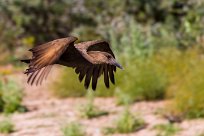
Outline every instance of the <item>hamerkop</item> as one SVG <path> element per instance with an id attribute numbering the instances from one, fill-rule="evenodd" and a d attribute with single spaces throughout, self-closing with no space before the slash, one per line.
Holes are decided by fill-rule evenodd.
<path id="1" fill-rule="evenodd" d="M 41 84 L 44 79 L 46 79 L 53 65 L 56 64 L 74 68 L 76 73 L 79 74 L 79 78 L 80 82 L 85 78 L 84 85 L 87 90 L 88 87 L 92 78 L 92 89 L 95 90 L 97 85 L 97 80 L 103 73 L 104 77 L 104 82 L 107 88 L 109 88 L 109 79 L 115 85 L 114 72 L 116 72 L 116 67 L 123 69 L 121 65 L 115 61 L 115 57 L 107 41 L 99 40 L 89 41 L 76 44 L 73 44 L 78 38 L 70 36 L 70 37 L 58 39 L 49 42 L 35 47 L 29 50 L 33 55 L 31 59 L 21 60 L 29 65 L 25 72 L 28 76 L 28 80 L 27 83 L 31 85 L 36 84 L 36 85 Z"/>

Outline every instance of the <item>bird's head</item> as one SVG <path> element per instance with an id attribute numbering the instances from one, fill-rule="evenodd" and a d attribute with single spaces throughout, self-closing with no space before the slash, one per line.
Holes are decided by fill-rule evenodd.
<path id="1" fill-rule="evenodd" d="M 106 52 L 94 51 L 90 51 L 88 54 L 91 56 L 94 61 L 95 62 L 99 64 L 105 63 L 108 64 L 113 65 L 121 69 L 123 69 L 123 68 L 116 60 L 112 55 Z"/>

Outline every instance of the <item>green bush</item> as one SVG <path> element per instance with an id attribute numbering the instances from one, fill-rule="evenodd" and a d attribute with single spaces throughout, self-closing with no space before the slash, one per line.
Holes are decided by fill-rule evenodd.
<path id="1" fill-rule="evenodd" d="M 198 48 L 192 48 L 183 52 L 179 52 L 175 50 L 169 50 L 168 52 L 172 51 L 172 55 L 164 54 L 160 57 L 159 61 L 161 66 L 163 70 L 166 74 L 168 78 L 168 86 L 166 92 L 168 97 L 172 98 L 171 105 L 167 106 L 170 111 L 171 112 L 175 114 L 182 115 L 189 118 L 203 117 L 204 115 L 204 106 L 203 104 L 204 100 L 202 96 L 204 95 L 204 81 L 203 79 L 204 73 L 203 71 L 204 61 L 202 57 L 202 52 L 203 51 Z"/>
<path id="2" fill-rule="evenodd" d="M 62 133 L 63 136 L 85 136 L 85 132 L 80 124 L 76 122 L 70 122 L 70 123 L 63 125 L 61 129 Z"/>
<path id="3" fill-rule="evenodd" d="M 140 118 L 133 115 L 132 114 L 127 108 L 118 118 L 115 123 L 115 127 L 110 127 L 104 128 L 104 132 L 105 134 L 120 133 L 129 133 L 137 131 L 145 127 L 146 125 L 143 119 Z"/>
<path id="4" fill-rule="evenodd" d="M 119 88 L 117 92 L 116 90 L 116 97 L 118 98 L 118 102 L 123 104 L 125 99 L 126 100 L 130 102 L 130 103 L 135 101 L 142 100 L 156 100 L 163 99 L 165 95 L 165 91 L 167 84 L 167 80 L 164 73 L 162 73 L 159 66 L 151 61 L 148 60 L 144 61 L 137 60 L 133 60 L 129 62 L 131 64 L 126 65 L 126 69 L 117 76 L 117 79 L 120 79 L 118 86 Z"/>
<path id="5" fill-rule="evenodd" d="M 118 103 L 131 103 L 138 100 L 154 100 L 163 99 L 165 95 L 165 91 L 167 83 L 167 79 L 165 75 L 161 70 L 161 68 L 152 58 L 154 55 L 154 44 L 153 44 L 150 36 L 146 33 L 144 31 L 141 25 L 136 23 L 133 19 L 130 19 L 129 22 L 126 22 L 124 30 L 120 36 L 116 31 L 110 31 L 111 43 L 114 49 L 116 50 L 117 56 L 120 56 L 119 60 L 123 63 L 124 71 L 117 70 L 119 71 L 116 75 L 117 83 L 117 89 L 114 88 L 116 97 L 118 98 Z M 120 45 L 120 47 L 117 46 Z"/>
<path id="6" fill-rule="evenodd" d="M 78 97 L 85 96 L 85 95 L 87 91 L 81 83 L 79 82 L 78 77 L 74 71 L 73 69 L 67 68 L 66 67 L 62 69 L 59 69 L 60 71 L 58 80 L 55 80 L 53 84 L 52 82 L 52 91 L 54 95 L 60 98 L 73 97 Z"/>
<path id="7" fill-rule="evenodd" d="M 167 98 L 171 98 L 175 96 L 176 94 L 175 84 L 180 81 L 183 76 L 185 76 L 185 73 L 188 69 L 188 61 L 189 57 L 185 57 L 185 52 L 181 51 L 174 47 L 169 47 L 167 48 L 162 48 L 157 51 L 152 57 L 152 63 L 160 67 L 159 71 L 165 75 L 167 80 L 166 92 L 166 96 Z"/>
<path id="8" fill-rule="evenodd" d="M 0 84 L 0 104 L 1 108 L 0 106 L 1 111 L 3 111 L 5 113 L 12 113 L 16 111 L 20 111 L 21 112 L 25 111 L 25 106 L 24 108 L 21 104 L 23 96 L 22 88 L 21 88 L 13 81 L 9 79 L 7 79 L 9 80 L 3 83 L 1 79 Z"/>
<path id="9" fill-rule="evenodd" d="M 182 80 L 178 83 L 177 84 L 177 93 L 173 100 L 174 100 L 173 102 L 176 110 L 183 113 L 186 117 L 191 118 L 204 117 L 204 97 L 203 99 L 204 91 L 204 78 L 203 80 L 204 75 L 203 66 L 204 68 L 204 63 L 203 61 L 195 64 L 191 64 L 191 66 L 189 66 L 191 70 L 190 72 L 186 73 Z"/>
<path id="10" fill-rule="evenodd" d="M 0 120 L 0 133 L 3 133 L 8 134 L 14 131 L 14 124 L 10 121 L 12 120 L 6 119 L 2 119 L 4 120 Z"/>
<path id="11" fill-rule="evenodd" d="M 158 132 L 157 136 L 173 136 L 181 129 L 177 128 L 179 127 L 175 125 L 177 124 L 159 124 L 155 126 L 154 125 L 154 129 L 158 130 Z"/>
<path id="12" fill-rule="evenodd" d="M 84 104 L 79 107 L 79 112 L 81 117 L 87 118 L 89 119 L 98 117 L 110 114 L 106 111 L 100 110 L 99 108 L 94 105 L 94 97 L 91 91 L 90 93 L 89 93 L 87 93 L 87 96 L 88 102 Z"/>

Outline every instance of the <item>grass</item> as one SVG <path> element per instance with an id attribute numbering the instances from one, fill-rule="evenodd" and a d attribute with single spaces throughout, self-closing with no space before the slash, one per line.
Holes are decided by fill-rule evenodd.
<path id="1" fill-rule="evenodd" d="M 17 111 L 22 112 L 24 112 L 26 109 L 21 104 L 23 96 L 22 88 L 20 88 L 18 84 L 15 82 L 9 79 L 6 79 L 8 80 L 3 82 L 2 78 L 0 81 L 0 107 L 1 111 L 3 111 L 5 113 L 12 113 Z"/>
<path id="2" fill-rule="evenodd" d="M 83 128 L 79 123 L 75 122 L 71 122 L 62 126 L 61 131 L 63 136 L 85 136 L 85 132 Z"/>
<path id="3" fill-rule="evenodd" d="M 154 125 L 154 130 L 155 128 L 158 132 L 157 136 L 172 136 L 176 134 L 180 129 L 179 130 L 178 126 L 175 125 L 177 124 L 172 124 L 168 123 L 170 124 L 159 124 L 155 126 Z"/>
<path id="4" fill-rule="evenodd" d="M 81 117 L 90 119 L 93 118 L 99 117 L 102 116 L 110 114 L 106 111 L 100 110 L 98 107 L 94 106 L 94 97 L 92 93 L 91 92 L 87 94 L 88 103 L 87 101 L 87 103 L 80 106 L 79 111 Z"/>
<path id="5" fill-rule="evenodd" d="M 0 133 L 7 134 L 12 133 L 14 130 L 14 125 L 10 119 L 2 119 L 4 120 L 0 120 Z"/>
<path id="6" fill-rule="evenodd" d="M 118 84 L 117 83 L 118 88 L 115 94 L 117 98 L 119 104 L 130 103 L 137 101 L 146 100 L 159 100 L 164 98 L 165 96 L 165 90 L 167 86 L 167 81 L 165 74 L 161 72 L 159 65 L 152 63 L 152 61 L 146 61 L 134 59 L 126 65 L 127 68 L 117 76 L 117 80 L 118 78 L 120 80 Z"/>
<path id="7" fill-rule="evenodd" d="M 127 134 L 125 133 L 130 133 L 135 132 L 145 127 L 146 125 L 144 121 L 144 120 L 139 117 L 137 117 L 133 115 L 132 114 L 127 108 L 123 113 L 119 116 L 114 125 L 116 127 L 108 127 L 104 128 L 104 132 L 105 134 L 122 133 Z"/>
<path id="8" fill-rule="evenodd" d="M 177 72 L 178 73 L 176 77 L 172 78 L 174 81 L 169 90 L 169 91 L 173 92 L 172 102 L 171 103 L 168 107 L 168 109 L 172 112 L 177 114 L 182 115 L 187 118 L 195 118 L 204 117 L 204 98 L 202 97 L 204 94 L 204 78 L 203 80 L 204 74 L 203 70 L 204 64 L 204 60 L 201 55 L 200 50 L 195 48 L 195 49 L 188 50 L 184 53 L 182 55 L 184 59 L 175 59 L 175 63 L 180 63 L 185 65 L 178 67 Z"/>
<path id="9" fill-rule="evenodd" d="M 92 104 L 91 103 L 87 103 L 87 105 L 82 106 L 81 110 L 80 108 L 80 114 L 81 112 L 80 116 L 86 118 L 90 119 L 93 118 L 99 117 L 102 116 L 110 114 L 109 113 L 105 111 L 103 111 L 99 109 Z"/>
<path id="10" fill-rule="evenodd" d="M 60 69 L 59 77 L 58 79 L 60 80 L 55 80 L 53 84 L 52 82 L 51 88 L 53 89 L 51 89 L 54 95 L 55 96 L 59 98 L 74 97 L 78 97 L 85 96 L 86 92 L 86 91 L 83 86 L 79 81 L 78 78 L 73 69 L 68 68 L 64 67 L 65 68 Z"/>
<path id="11" fill-rule="evenodd" d="M 184 115 L 188 118 L 195 118 L 204 117 L 204 104 L 203 106 L 204 100 L 203 96 L 204 94 L 204 80 L 203 78 L 204 74 L 203 69 L 204 63 L 202 64 L 200 63 L 195 67 L 193 69 L 194 72 L 187 73 L 183 80 L 178 83 L 177 86 L 177 95 L 174 97 L 173 102 L 174 108 L 180 112 L 184 113 Z"/>

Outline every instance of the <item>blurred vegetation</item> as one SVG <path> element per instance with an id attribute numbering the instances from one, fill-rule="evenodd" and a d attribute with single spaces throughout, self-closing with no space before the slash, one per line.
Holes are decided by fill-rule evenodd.
<path id="1" fill-rule="evenodd" d="M 175 124 L 172 124 L 168 123 L 170 124 L 159 124 L 154 126 L 154 129 L 158 130 L 158 132 L 157 136 L 174 136 L 179 130 L 180 132 L 180 128 L 177 128 L 179 127 Z"/>
<path id="2" fill-rule="evenodd" d="M 59 80 L 55 80 L 54 83 L 51 83 L 51 88 L 53 89 L 51 89 L 54 95 L 60 98 L 73 97 L 80 97 L 85 95 L 87 90 L 85 88 L 84 90 L 83 84 L 82 86 L 78 80 L 78 78 L 73 69 L 63 68 L 64 69 L 59 69 L 60 71 Z"/>
<path id="3" fill-rule="evenodd" d="M 105 39 L 110 42 L 118 60 L 126 70 L 122 71 L 118 70 L 116 76 L 116 86 L 112 86 L 108 91 L 105 87 L 101 79 L 94 95 L 103 97 L 112 96 L 116 96 L 117 100 L 120 104 L 126 104 L 141 100 L 158 100 L 166 98 L 171 99 L 171 106 L 168 106 L 169 110 L 182 114 L 189 118 L 204 117 L 203 79 L 203 70 L 204 24 L 204 9 L 203 11 L 204 2 L 200 0 L 173 0 L 169 1 L 156 0 L 152 1 L 146 0 L 123 0 L 125 1 L 115 0 L 108 1 L 100 0 L 97 1 L 93 0 L 76 0 L 72 1 L 66 0 L 35 0 L 31 1 L 23 0 L 0 1 L 0 51 L 1 55 L 0 60 L 0 64 L 16 63 L 17 59 L 29 56 L 23 51 L 31 47 L 53 39 L 73 35 L 78 36 L 80 41 L 99 39 Z M 54 95 L 62 98 L 67 97 L 77 97 L 86 95 L 86 91 L 83 86 L 78 81 L 77 76 L 73 70 L 65 68 L 62 71 L 59 78 L 52 86 Z M 14 99 L 19 102 L 19 97 Z M 11 108 L 10 112 L 17 108 Z M 18 95 L 11 95 L 17 97 Z"/>
<path id="4" fill-rule="evenodd" d="M 63 136 L 85 136 L 85 132 L 83 128 L 81 127 L 83 126 L 76 122 L 70 122 L 70 123 L 63 125 L 61 129 Z"/>
<path id="5" fill-rule="evenodd" d="M 145 45 L 147 45 L 149 41 L 152 41 L 152 45 L 156 48 L 167 46 L 176 46 L 182 48 L 187 48 L 203 41 L 203 13 L 204 15 L 203 8 L 204 2 L 199 0 L 176 0 L 168 1 L 156 0 L 152 1 L 144 0 L 128 0 L 122 1 L 116 0 L 108 1 L 98 0 L 100 1 L 91 0 L 87 1 L 83 0 L 78 1 L 60 0 L 44 0 L 46 1 L 36 0 L 31 1 L 23 0 L 10 0 L 8 1 L 1 1 L 0 6 L 0 17 L 2 18 L 0 22 L 0 31 L 1 47 L 0 51 L 3 52 L 1 59 L 1 62 L 8 63 L 8 60 L 15 60 L 21 52 L 22 53 L 22 48 L 28 48 L 36 44 L 40 44 L 46 41 L 52 40 L 56 38 L 63 37 L 73 34 L 80 37 L 81 41 L 99 38 L 104 38 L 110 41 L 111 33 L 116 32 L 115 36 L 117 37 L 116 43 L 126 43 L 130 38 L 134 39 L 133 44 L 128 46 L 135 46 L 137 39 L 132 35 L 134 37 L 128 37 L 129 32 L 137 30 L 133 29 L 126 31 L 126 25 L 132 18 L 137 25 L 143 31 L 144 35 Z M 117 45 L 118 50 L 123 50 L 124 46 L 121 44 Z M 9 55 L 13 53 L 17 55 Z M 145 46 L 140 48 L 147 48 Z"/>
<path id="6" fill-rule="evenodd" d="M 20 112 L 24 112 L 26 110 L 24 106 L 21 105 L 22 100 L 23 96 L 22 88 L 21 88 L 13 81 L 9 79 L 7 79 L 3 80 L 3 78 L 0 78 L 0 111 L 2 111 L 4 113 L 12 113 L 17 111 Z"/>
<path id="7" fill-rule="evenodd" d="M 87 93 L 87 98 L 88 102 L 80 106 L 79 109 L 80 116 L 88 119 L 99 117 L 106 115 L 110 114 L 106 111 L 101 110 L 97 107 L 94 105 L 94 98 L 93 94 L 89 93 Z"/>
<path id="8" fill-rule="evenodd" d="M 104 132 L 105 134 L 122 133 L 129 133 L 133 132 L 138 131 L 144 128 L 146 125 L 143 119 L 137 116 L 137 117 L 130 112 L 128 108 L 126 108 L 117 119 L 115 122 L 115 127 L 110 127 L 104 128 Z"/>
<path id="9" fill-rule="evenodd" d="M 204 95 L 204 80 L 203 78 L 204 74 L 203 70 L 204 64 L 203 56 L 198 53 L 199 51 L 192 53 L 192 50 L 186 53 L 185 58 L 189 58 L 188 59 L 185 63 L 187 65 L 185 69 L 187 69 L 180 72 L 184 74 L 182 74 L 174 85 L 174 86 L 171 90 L 175 92 L 172 104 L 175 112 L 182 113 L 185 117 L 189 118 L 193 118 L 204 117 L 204 100 L 202 96 Z M 182 79 L 182 80 L 179 79 L 183 78 Z"/>
<path id="10" fill-rule="evenodd" d="M 164 73 L 161 72 L 161 68 L 155 62 L 151 61 L 143 61 L 134 59 L 130 63 L 126 65 L 127 69 L 121 72 L 117 75 L 118 83 L 118 88 L 116 92 L 116 96 L 118 99 L 119 104 L 128 103 L 130 103 L 141 100 L 159 100 L 164 98 L 165 96 L 165 90 L 167 86 L 167 80 L 164 74 Z M 135 82 L 129 82 L 133 80 Z"/>
<path id="11" fill-rule="evenodd" d="M 9 119 L 7 118 L 3 118 L 5 119 L 1 119 L 0 122 L 0 133 L 7 134 L 12 133 L 14 130 L 14 126 L 13 122 Z"/>

